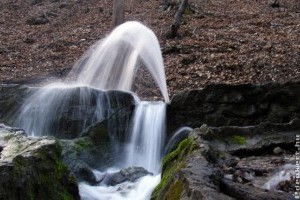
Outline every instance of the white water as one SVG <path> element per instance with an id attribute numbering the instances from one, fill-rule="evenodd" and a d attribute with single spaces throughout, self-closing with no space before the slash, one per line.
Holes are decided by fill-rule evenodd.
<path id="1" fill-rule="evenodd" d="M 151 195 L 152 192 L 160 180 L 160 174 L 159 174 L 155 176 L 146 176 L 141 178 L 141 179 L 134 183 L 125 182 L 116 186 L 104 186 L 106 185 L 98 186 L 91 186 L 84 183 L 80 183 L 79 185 L 80 195 L 82 200 L 145 200 L 150 199 Z"/>
<path id="2" fill-rule="evenodd" d="M 169 100 L 167 89 L 162 55 L 158 41 L 153 31 L 139 23 L 134 21 L 132 22 L 127 22 L 119 26 L 109 35 L 105 39 L 100 41 L 95 45 L 79 60 L 70 74 L 71 77 L 78 74 L 76 82 L 80 84 L 92 86 L 101 89 L 116 89 L 120 90 L 131 91 L 136 72 L 139 67 L 145 66 L 155 81 L 167 103 Z"/>
<path id="3" fill-rule="evenodd" d="M 15 125 L 24 128 L 27 133 L 32 136 L 53 135 L 51 129 L 53 128 L 51 124 L 64 105 L 70 100 L 70 89 L 80 86 L 92 87 L 102 90 L 116 89 L 117 90 L 130 91 L 137 71 L 139 67 L 144 66 L 149 71 L 160 90 L 166 102 L 170 101 L 169 100 L 166 83 L 165 74 L 162 56 L 158 41 L 154 33 L 148 28 L 137 22 L 126 22 L 115 29 L 112 33 L 102 40 L 99 41 L 77 62 L 67 78 L 68 82 L 61 82 L 52 84 L 40 89 L 29 97 L 23 106 L 18 119 Z M 80 92 L 80 100 L 82 104 L 89 101 L 89 92 Z M 101 110 L 103 110 L 103 106 L 101 103 L 97 107 L 99 118 L 95 119 L 99 121 L 102 117 Z M 81 111 L 79 110 L 72 114 L 78 116 Z M 86 126 L 82 124 L 82 131 Z"/>
<path id="4" fill-rule="evenodd" d="M 106 104 L 107 98 L 105 94 L 100 92 L 95 94 L 98 96 L 94 99 L 91 98 L 93 89 L 88 87 L 84 87 L 77 85 L 69 85 L 61 83 L 57 83 L 55 84 L 51 84 L 39 89 L 28 98 L 22 107 L 18 118 L 16 124 L 26 130 L 29 135 L 37 137 L 45 135 L 53 135 L 57 136 L 57 133 L 62 134 L 58 127 L 63 125 L 58 123 L 59 121 L 58 116 L 66 116 L 66 112 L 72 111 L 72 113 L 67 113 L 74 119 L 78 119 L 77 127 L 81 128 L 83 131 L 88 126 L 96 122 L 101 121 L 104 117 L 104 105 Z M 91 111 L 91 102 L 96 99 L 95 109 Z M 72 102 L 77 102 L 75 107 L 71 108 L 69 107 L 74 106 Z M 92 118 L 88 119 L 86 115 L 92 115 Z"/>
<path id="5" fill-rule="evenodd" d="M 178 142 L 183 140 L 184 139 L 188 137 L 189 132 L 193 131 L 192 130 L 192 128 L 188 127 L 181 127 L 176 130 L 175 131 L 173 135 L 172 133 L 172 137 L 169 139 L 167 144 L 164 150 L 164 154 L 169 153 L 172 149 L 172 147 L 176 146 L 178 146 Z M 176 144 L 177 142 L 177 145 Z"/>
<path id="6" fill-rule="evenodd" d="M 276 187 L 280 182 L 285 181 L 290 181 L 292 177 L 296 177 L 295 176 L 296 165 L 288 164 L 286 164 L 276 173 L 262 186 L 262 188 L 270 190 L 276 190 Z"/>
<path id="7" fill-rule="evenodd" d="M 164 142 L 165 130 L 165 123 L 166 105 L 162 102 L 140 102 L 138 106 L 136 107 L 132 124 L 131 137 L 130 142 L 128 146 L 126 160 L 126 166 L 140 166 L 153 173 L 156 174 L 160 172 L 160 166 L 162 154 L 162 150 Z"/>
<path id="8" fill-rule="evenodd" d="M 160 180 L 161 162 L 165 132 L 165 126 L 166 104 L 162 102 L 147 102 L 143 101 L 138 103 L 135 109 L 134 116 L 132 120 L 130 133 L 131 137 L 127 147 L 127 151 L 125 152 L 124 159 L 120 165 L 121 167 L 126 168 L 132 166 L 142 167 L 155 175 L 153 176 L 146 176 L 134 183 L 127 182 L 114 186 L 109 186 L 103 185 L 97 186 L 93 186 L 83 183 L 79 184 L 80 195 L 83 200 L 144 200 L 150 199 L 153 190 Z M 109 169 L 105 172 L 116 172 L 120 170 L 119 168 L 113 170 Z M 102 176 L 103 173 L 95 171 L 94 174 Z"/>
<path id="9" fill-rule="evenodd" d="M 166 83 L 165 74 L 162 56 L 158 41 L 154 33 L 148 28 L 137 22 L 126 22 L 118 27 L 109 35 L 104 39 L 98 42 L 77 62 L 67 78 L 69 83 L 63 82 L 42 88 L 29 97 L 22 108 L 19 119 L 16 125 L 20 126 L 26 130 L 26 132 L 34 136 L 39 136 L 52 134 L 52 125 L 58 113 L 63 112 L 65 107 L 69 106 L 67 102 L 73 100 L 69 93 L 73 89 L 78 85 L 97 88 L 103 90 L 113 89 L 127 91 L 131 91 L 133 83 L 136 79 L 136 73 L 139 68 L 143 66 L 149 72 L 159 88 L 166 103 L 169 100 Z M 135 116 L 132 123 L 132 136 L 126 152 L 123 167 L 132 165 L 141 166 L 154 173 L 154 176 L 146 176 L 142 178 L 135 183 L 124 183 L 113 187 L 109 187 L 104 185 L 94 186 L 90 186 L 84 183 L 79 184 L 81 198 L 86 200 L 135 199 L 145 200 L 150 198 L 151 193 L 155 186 L 159 183 L 160 177 L 160 162 L 162 154 L 162 145 L 164 141 L 165 109 L 165 103 L 159 103 L 141 102 L 136 106 Z M 95 117 L 92 121 L 88 121 L 83 120 L 82 129 L 92 123 L 99 121 L 103 116 L 103 103 L 99 99 L 95 111 Z M 89 96 L 90 92 L 80 92 L 78 101 L 81 101 L 83 105 L 90 101 Z M 85 109 L 81 110 L 76 110 L 72 115 L 79 116 L 83 116 Z M 140 76 L 137 80 L 143 80 Z"/>

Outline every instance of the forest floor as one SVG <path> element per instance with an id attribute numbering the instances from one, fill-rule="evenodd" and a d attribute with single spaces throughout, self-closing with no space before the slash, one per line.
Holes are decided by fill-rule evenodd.
<path id="1" fill-rule="evenodd" d="M 159 40 L 163 54 L 168 88 L 170 95 L 185 89 L 197 89 L 205 87 L 207 84 L 220 83 L 232 84 L 249 83 L 259 84 L 273 82 L 283 82 L 300 80 L 300 0 L 279 0 L 279 6 L 272 4 L 273 0 L 261 0 L 257 1 L 241 0 L 189 0 L 190 8 L 185 11 L 177 37 L 171 39 L 167 37 L 169 31 L 180 2 L 173 0 L 171 5 L 166 11 L 162 5 L 162 0 L 128 0 L 126 4 L 125 21 L 134 20 L 140 21 L 154 31 Z M 111 31 L 112 9 L 112 0 L 1 0 L 0 5 L 0 83 L 23 81 L 52 76 L 62 77 L 71 69 L 76 60 L 96 41 L 103 38 Z"/>

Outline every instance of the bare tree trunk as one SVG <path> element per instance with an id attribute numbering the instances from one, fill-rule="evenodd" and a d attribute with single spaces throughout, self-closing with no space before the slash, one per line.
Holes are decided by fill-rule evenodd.
<path id="1" fill-rule="evenodd" d="M 162 4 L 163 8 L 163 10 L 167 10 L 170 5 L 170 0 L 163 0 L 161 4 Z"/>
<path id="2" fill-rule="evenodd" d="M 113 28 L 123 23 L 124 21 L 124 14 L 125 0 L 113 0 L 113 13 L 112 26 Z"/>
<path id="3" fill-rule="evenodd" d="M 172 38 L 176 37 L 178 29 L 179 29 L 181 21 L 182 16 L 184 11 L 188 4 L 188 0 L 182 0 L 182 1 L 178 10 L 176 14 L 175 13 L 175 18 L 173 24 L 172 23 L 171 28 L 170 37 Z"/>

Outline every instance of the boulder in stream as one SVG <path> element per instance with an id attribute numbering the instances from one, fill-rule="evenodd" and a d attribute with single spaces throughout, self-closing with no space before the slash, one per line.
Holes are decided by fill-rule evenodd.
<path id="1" fill-rule="evenodd" d="M 114 186 L 127 181 L 131 182 L 135 182 L 138 179 L 144 176 L 149 175 L 154 175 L 141 167 L 128 167 L 130 168 L 123 169 L 118 172 L 110 174 L 106 174 L 102 182 L 103 183 L 107 185 Z"/>
<path id="2" fill-rule="evenodd" d="M 63 163 L 61 159 L 61 148 L 58 142 L 53 138 L 48 137 L 36 138 L 28 138 L 22 129 L 13 128 L 0 124 L 0 188 L 0 199 L 9 199 L 13 200 L 22 199 L 50 199 L 54 200 L 61 199 L 79 199 L 79 193 L 76 178 L 72 175 L 70 173 L 69 169 Z"/>

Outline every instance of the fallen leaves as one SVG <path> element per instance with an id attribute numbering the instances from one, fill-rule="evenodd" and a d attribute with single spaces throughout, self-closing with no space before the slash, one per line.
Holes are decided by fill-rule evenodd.
<path id="1" fill-rule="evenodd" d="M 298 0 L 287 0 L 281 3 L 279 8 L 272 8 L 267 0 L 259 1 L 249 1 L 245 0 L 235 1 L 226 0 L 222 1 L 189 1 L 194 11 L 183 16 L 182 24 L 178 32 L 179 36 L 173 39 L 166 39 L 166 35 L 177 11 L 175 7 L 167 11 L 159 10 L 161 1 L 154 0 L 150 1 L 132 1 L 126 5 L 125 20 L 138 20 L 151 28 L 157 36 L 161 44 L 166 70 L 166 75 L 169 92 L 172 95 L 180 90 L 202 88 L 208 84 L 217 83 L 237 84 L 242 83 L 264 83 L 272 81 L 283 82 L 300 78 L 300 42 L 299 37 L 300 19 L 300 5 Z M 79 0 L 71 0 L 67 2 L 41 0 L 12 2 L 8 0 L 2 0 L 0 8 L 0 82 L 13 81 L 50 75 L 64 75 L 89 46 L 109 33 L 111 25 L 112 6 L 111 1 L 105 0 L 100 2 L 96 0 L 83 1 Z M 37 25 L 29 25 L 25 22 L 35 16 L 44 16 L 50 23 Z M 145 96 L 153 95 L 151 92 L 144 90 Z"/>

